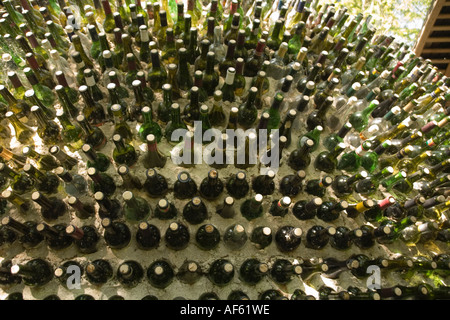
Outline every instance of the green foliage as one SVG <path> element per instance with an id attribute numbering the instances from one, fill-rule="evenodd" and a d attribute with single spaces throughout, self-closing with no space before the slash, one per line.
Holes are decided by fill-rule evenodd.
<path id="1" fill-rule="evenodd" d="M 350 14 L 355 15 L 362 11 L 365 17 L 372 15 L 372 23 L 377 29 L 379 33 L 383 33 L 395 36 L 397 40 L 413 45 L 422 27 L 432 0 L 346 0 L 338 0 L 336 5 L 347 7 Z"/>

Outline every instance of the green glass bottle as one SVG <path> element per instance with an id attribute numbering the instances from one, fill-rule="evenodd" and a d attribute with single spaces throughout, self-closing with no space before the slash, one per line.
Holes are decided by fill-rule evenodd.
<path id="1" fill-rule="evenodd" d="M 104 239 L 108 247 L 112 249 L 117 249 L 117 250 L 125 248 L 129 243 L 131 239 L 131 232 L 129 228 L 125 223 L 118 221 L 113 221 L 109 218 L 104 218 L 101 220 L 101 224 L 104 229 Z"/>
<path id="2" fill-rule="evenodd" d="M 98 240 L 99 242 L 100 238 L 96 230 L 93 226 L 85 225 L 81 227 L 77 227 L 73 225 L 68 225 L 65 230 L 65 234 L 71 237 L 76 245 L 78 249 L 81 253 L 88 254 L 96 252 L 97 250 Z"/>
<path id="3" fill-rule="evenodd" d="M 170 107 L 170 111 L 171 119 L 167 124 L 166 126 L 164 135 L 168 142 L 172 144 L 177 144 L 181 142 L 182 141 L 182 137 L 178 137 L 178 138 L 173 136 L 173 132 L 178 129 L 182 129 L 187 130 L 187 128 L 186 124 L 182 121 L 180 107 L 178 103 L 173 103 Z"/>
<path id="4" fill-rule="evenodd" d="M 218 286 L 224 286 L 231 282 L 234 277 L 235 271 L 234 267 L 230 261 L 225 259 L 218 259 L 213 262 L 210 266 L 208 273 L 208 277 L 210 281 L 214 284 Z"/>
<path id="5" fill-rule="evenodd" d="M 173 250 L 180 250 L 184 249 L 188 246 L 190 239 L 190 234 L 188 229 L 186 225 L 176 222 L 172 222 L 169 226 L 165 233 L 164 238 L 166 242 L 167 247 Z"/>
<path id="6" fill-rule="evenodd" d="M 17 172 L 6 165 L 2 163 L 2 176 L 10 178 L 10 186 L 12 190 L 20 195 L 32 191 L 35 187 L 35 180 L 24 172 Z"/>
<path id="7" fill-rule="evenodd" d="M 243 202 L 242 203 L 240 207 L 240 211 L 243 217 L 244 217 L 248 220 L 252 220 L 262 216 L 263 212 L 262 202 L 263 198 L 264 197 L 260 194 L 256 194 L 254 197 L 247 199 Z"/>
<path id="8" fill-rule="evenodd" d="M 123 199 L 125 202 L 123 207 L 124 211 L 124 215 L 127 220 L 132 221 L 139 221 L 144 220 L 150 215 L 152 211 L 147 201 L 143 198 L 139 196 L 134 194 L 130 191 L 125 191 L 122 195 Z"/>
<path id="9" fill-rule="evenodd" d="M 101 2 L 105 16 L 105 19 L 103 20 L 103 24 L 102 24 L 105 31 L 107 33 L 111 34 L 116 26 L 115 23 L 111 7 L 109 1 L 105 0 L 101 0 Z"/>
<path id="10" fill-rule="evenodd" d="M 37 287 L 42 286 L 50 282 L 53 277 L 53 271 L 51 266 L 48 261 L 39 258 L 35 258 L 23 264 L 16 264 L 11 267 L 11 275 L 19 275 L 22 279 L 25 285 L 32 287 Z"/>
<path id="11" fill-rule="evenodd" d="M 149 134 L 153 134 L 159 143 L 162 137 L 162 132 L 161 128 L 157 122 L 153 121 L 152 116 L 152 110 L 147 106 L 146 106 L 141 109 L 144 121 L 142 125 L 140 126 L 138 131 L 139 137 L 142 142 L 146 142 L 147 141 L 147 137 Z"/>
<path id="12" fill-rule="evenodd" d="M 26 221 L 22 223 L 8 216 L 1 219 L 1 225 L 18 234 L 19 236 L 18 240 L 26 249 L 35 247 L 39 245 L 44 239 L 42 235 L 37 232 L 36 228 L 37 222 L 31 221 Z"/>
<path id="13" fill-rule="evenodd" d="M 183 121 L 188 125 L 192 125 L 195 121 L 199 121 L 200 119 L 200 113 L 199 92 L 199 88 L 195 86 L 194 86 L 192 87 L 191 87 L 189 92 L 190 98 L 189 102 L 185 107 L 183 111 Z"/>
<path id="14" fill-rule="evenodd" d="M 48 119 L 41 108 L 37 106 L 32 106 L 31 111 L 35 116 L 38 122 L 38 126 L 37 131 L 38 135 L 42 140 L 46 144 L 51 145 L 56 144 L 62 140 L 61 136 L 61 132 L 59 126 L 52 120 Z"/>
<path id="15" fill-rule="evenodd" d="M 317 126 L 306 133 L 299 138 L 298 145 L 300 148 L 304 145 L 305 141 L 309 139 L 313 140 L 314 144 L 314 145 L 311 150 L 311 151 L 315 151 L 320 145 L 320 138 L 322 133 L 324 129 L 322 125 L 317 125 Z"/>
<path id="16" fill-rule="evenodd" d="M 43 104 L 41 100 L 38 99 L 34 90 L 30 89 L 25 92 L 25 97 L 27 101 L 31 106 L 35 105 L 39 107 L 43 112 L 45 116 L 49 119 L 54 119 L 55 117 L 55 111 L 53 107 L 48 107 Z"/>
<path id="17" fill-rule="evenodd" d="M 36 164 L 38 169 L 46 171 L 49 171 L 55 169 L 59 166 L 58 162 L 52 155 L 48 154 L 43 154 L 39 153 L 32 148 L 34 147 L 29 146 L 25 146 L 22 150 L 22 154 L 27 157 L 34 160 Z"/>
<path id="18" fill-rule="evenodd" d="M 358 111 L 350 115 L 348 119 L 348 122 L 350 122 L 355 130 L 359 132 L 363 131 L 367 126 L 369 121 L 369 117 L 372 111 L 379 105 L 379 101 L 377 100 L 371 100 L 370 105 L 361 111 Z"/>
<path id="19" fill-rule="evenodd" d="M 165 195 L 167 193 L 168 189 L 168 184 L 164 176 L 158 173 L 155 169 L 151 168 L 149 168 L 146 172 L 146 179 L 143 186 L 145 190 L 150 197 L 161 197 Z"/>
<path id="20" fill-rule="evenodd" d="M 207 54 L 206 61 L 206 68 L 203 74 L 203 87 L 209 96 L 213 96 L 215 90 L 219 83 L 219 72 L 215 71 L 214 65 L 215 63 L 215 53 L 211 51 L 210 50 Z"/>
<path id="21" fill-rule="evenodd" d="M 104 109 L 102 105 L 94 100 L 91 95 L 88 86 L 82 85 L 77 89 L 82 97 L 85 104 L 84 108 L 82 109 L 82 113 L 89 123 L 95 126 L 100 126 L 106 122 L 106 114 Z"/>
<path id="22" fill-rule="evenodd" d="M 247 101 L 239 106 L 238 119 L 238 124 L 245 129 L 249 128 L 257 121 L 258 111 L 255 105 L 255 100 L 258 90 L 256 87 L 251 87 L 247 99 Z"/>
<path id="23" fill-rule="evenodd" d="M 307 200 L 300 200 L 295 203 L 292 209 L 292 212 L 295 217 L 300 220 L 306 220 L 313 219 L 323 202 L 320 198 L 314 198 L 309 201 Z"/>
<path id="24" fill-rule="evenodd" d="M 24 73 L 27 78 L 37 99 L 42 102 L 43 105 L 48 108 L 52 108 L 52 107 L 55 102 L 55 96 L 52 90 L 48 87 L 39 81 L 35 74 L 31 68 L 24 68 Z M 25 91 L 24 95 L 27 97 Z"/>
<path id="25" fill-rule="evenodd" d="M 8 111 L 5 113 L 5 117 L 13 127 L 15 132 L 15 136 L 17 140 L 18 141 L 22 144 L 27 145 L 34 145 L 35 142 L 34 142 L 33 138 L 35 135 L 34 129 L 25 124 L 21 122 L 13 111 Z"/>
<path id="26" fill-rule="evenodd" d="M 151 67 L 148 72 L 147 79 L 150 84 L 151 88 L 154 90 L 160 90 L 167 79 L 167 71 L 166 71 L 164 66 L 160 63 L 159 53 L 156 49 L 152 49 L 150 52 L 151 58 L 152 64 L 151 62 Z"/>
<path id="27" fill-rule="evenodd" d="M 272 130 L 278 129 L 280 125 L 280 109 L 283 102 L 284 98 L 283 94 L 278 92 L 279 93 L 276 93 L 273 99 L 273 101 L 270 108 L 266 111 L 269 113 L 270 117 L 268 124 L 267 129 L 269 132 Z"/>
<path id="28" fill-rule="evenodd" d="M 161 239 L 160 231 L 157 227 L 146 222 L 142 222 L 138 224 L 138 229 L 136 233 L 136 240 L 138 248 L 142 250 L 149 250 L 154 249 L 158 247 Z"/>
<path id="29" fill-rule="evenodd" d="M 55 88 L 54 88 L 57 94 L 58 98 L 63 110 L 70 118 L 75 119 L 79 112 L 78 108 L 73 104 L 68 95 L 67 91 L 66 91 L 64 86 L 58 84 Z"/>
<path id="30" fill-rule="evenodd" d="M 91 185 L 91 189 L 94 193 L 100 191 L 100 192 L 104 193 L 104 195 L 108 197 L 114 195 L 116 189 L 116 185 L 112 177 L 107 174 L 103 172 L 98 171 L 96 168 L 92 167 L 87 170 L 88 177 L 89 176 L 90 177 L 92 181 Z"/>
<path id="31" fill-rule="evenodd" d="M 80 116 L 77 116 L 76 120 L 80 126 L 83 130 L 85 134 L 84 140 L 85 144 L 89 144 L 94 150 L 98 151 L 102 149 L 106 144 L 107 140 L 106 141 L 106 137 L 103 132 L 99 127 L 93 126 L 88 122 L 87 118 L 83 115 L 78 115 Z"/>
<path id="32" fill-rule="evenodd" d="M 275 261 L 270 270 L 270 275 L 273 281 L 278 284 L 286 284 L 293 280 L 293 276 L 297 276 L 301 275 L 302 271 L 302 267 L 293 263 L 286 259 L 280 259 L 275 260 Z"/>
<path id="33" fill-rule="evenodd" d="M 262 262 L 255 258 L 249 258 L 242 263 L 239 269 L 239 278 L 247 284 L 251 285 L 255 285 L 262 281 L 264 277 L 269 273 L 269 268 L 267 264 Z"/>
<path id="34" fill-rule="evenodd" d="M 103 172 L 107 171 L 111 163 L 111 161 L 107 156 L 102 153 L 96 152 L 95 151 L 89 144 L 84 144 L 81 149 L 88 159 L 86 162 L 87 169 L 92 167 L 97 169 L 98 171 Z"/>
<path id="35" fill-rule="evenodd" d="M 148 134 L 146 139 L 147 145 L 147 152 L 144 156 L 142 162 L 145 168 L 149 169 L 150 168 L 154 168 L 156 167 L 161 168 L 165 166 L 167 159 L 167 157 L 165 156 L 158 150 L 156 137 L 152 134 Z"/>
<path id="36" fill-rule="evenodd" d="M 294 170 L 298 171 L 299 170 L 305 170 L 309 165 L 311 161 L 311 152 L 315 144 L 313 140 L 311 139 L 306 139 L 305 141 L 300 148 L 296 149 L 290 153 L 288 161 L 288 165 Z"/>
<path id="37" fill-rule="evenodd" d="M 60 179 L 53 172 L 49 171 L 43 172 L 39 170 L 31 164 L 28 163 L 23 166 L 23 171 L 31 177 L 36 180 L 35 186 L 37 190 L 42 192 L 46 194 L 53 194 L 59 192 L 60 183 Z"/>
<path id="38" fill-rule="evenodd" d="M 144 276 L 144 270 L 142 266 L 136 261 L 132 260 L 126 260 L 120 264 L 117 270 L 117 277 L 120 284 L 127 288 L 132 288 L 138 285 Z"/>
<path id="39" fill-rule="evenodd" d="M 114 161 L 118 164 L 124 164 L 131 167 L 136 163 L 138 159 L 138 155 L 134 147 L 130 144 L 125 142 L 123 138 L 120 134 L 114 134 L 112 138 L 115 145 L 115 147 L 112 153 L 112 157 Z"/>
<path id="40" fill-rule="evenodd" d="M 333 173 L 337 166 L 337 159 L 338 155 L 342 153 L 345 149 L 346 147 L 345 143 L 339 143 L 333 151 L 323 151 L 318 154 L 314 162 L 314 166 L 316 170 L 323 171 L 327 173 Z"/>
<path id="41" fill-rule="evenodd" d="M 40 206 L 40 214 L 44 219 L 49 221 L 57 219 L 65 215 L 68 210 L 67 206 L 64 201 L 56 197 L 48 197 L 44 195 L 38 191 L 36 191 L 31 194 L 31 199 L 35 202 Z"/>
<path id="42" fill-rule="evenodd" d="M 211 126 L 215 127 L 222 126 L 225 124 L 226 118 L 225 111 L 224 113 L 223 106 L 223 95 L 223 91 L 217 89 L 214 93 L 214 97 L 213 104 L 210 111 L 208 116 Z"/>
<path id="43" fill-rule="evenodd" d="M 73 239 L 69 236 L 64 233 L 66 226 L 65 224 L 56 224 L 52 226 L 45 223 L 39 223 L 36 227 L 36 231 L 42 235 L 45 239 L 48 247 L 52 250 L 60 250 L 68 248 L 73 243 Z"/>
<path id="44" fill-rule="evenodd" d="M 147 270 L 147 276 L 148 280 L 153 287 L 163 289 L 170 285 L 174 279 L 175 273 L 173 267 L 166 261 L 161 259 L 155 261 L 151 264 Z"/>

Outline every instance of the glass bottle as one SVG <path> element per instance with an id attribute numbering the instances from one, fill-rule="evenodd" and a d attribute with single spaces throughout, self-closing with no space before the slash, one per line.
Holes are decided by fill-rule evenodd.
<path id="1" fill-rule="evenodd" d="M 42 235 L 46 241 L 49 248 L 53 250 L 60 250 L 68 248 L 73 242 L 73 240 L 70 236 L 66 235 L 64 231 L 65 231 L 66 225 L 62 224 L 56 224 L 52 226 L 45 223 L 40 223 L 36 225 L 36 231 Z"/>
<path id="2" fill-rule="evenodd" d="M 166 71 L 164 66 L 160 63 L 159 53 L 156 49 L 152 49 L 150 52 L 151 56 L 151 67 L 148 72 L 147 79 L 150 84 L 151 88 L 154 90 L 160 90 L 167 79 L 167 71 Z"/>
<path id="3" fill-rule="evenodd" d="M 241 224 L 235 224 L 226 228 L 223 237 L 224 244 L 228 249 L 233 250 L 239 250 L 246 244 L 248 237 L 248 236 L 244 228 Z"/>
<path id="4" fill-rule="evenodd" d="M 88 263 L 85 268 L 86 276 L 87 280 L 91 283 L 95 285 L 101 285 L 106 283 L 112 278 L 113 274 L 113 270 L 110 262 L 104 259 L 97 259 Z"/>
<path id="5" fill-rule="evenodd" d="M 109 218 L 104 218 L 101 220 L 101 224 L 104 229 L 104 238 L 107 245 L 109 247 L 112 249 L 117 249 L 117 250 L 125 248 L 129 243 L 131 239 L 131 232 L 129 228 L 125 223 L 118 221 L 113 221 Z"/>
<path id="6" fill-rule="evenodd" d="M 198 224 L 204 221 L 208 216 L 208 214 L 206 206 L 204 202 L 198 197 L 194 197 L 184 206 L 182 214 L 185 220 L 191 224 Z"/>
<path id="7" fill-rule="evenodd" d="M 213 262 L 210 266 L 208 273 L 208 277 L 210 281 L 214 284 L 218 286 L 224 286 L 231 282 L 234 277 L 235 271 L 234 267 L 230 261 L 226 259 L 218 259 Z"/>
<path id="8" fill-rule="evenodd" d="M 107 174 L 103 172 L 98 171 L 96 168 L 92 167 L 87 170 L 87 172 L 88 176 L 92 179 L 91 188 L 94 193 L 100 191 L 104 193 L 107 197 L 111 196 L 115 193 L 116 187 L 116 185 L 112 177 Z"/>
<path id="9" fill-rule="evenodd" d="M 210 224 L 205 224 L 201 226 L 200 226 L 197 231 L 195 237 L 197 245 L 203 250 L 211 250 L 215 249 L 219 245 L 221 236 L 219 231 L 214 225 Z"/>
<path id="10" fill-rule="evenodd" d="M 42 140 L 46 144 L 50 145 L 58 143 L 62 139 L 60 129 L 58 125 L 52 120 L 51 120 L 45 115 L 43 110 L 38 106 L 32 106 L 31 111 L 35 116 L 38 122 L 38 126 L 37 131 L 38 135 Z"/>
<path id="11" fill-rule="evenodd" d="M 154 249 L 158 247 L 161 239 L 160 231 L 156 226 L 148 223 L 144 221 L 144 222 L 139 223 L 137 232 L 136 233 L 136 237 L 137 247 L 142 250 L 149 250 Z"/>
<path id="12" fill-rule="evenodd" d="M 41 234 L 37 232 L 36 228 L 37 222 L 31 221 L 26 221 L 22 223 L 8 216 L 1 219 L 1 225 L 13 231 L 18 233 L 19 237 L 19 241 L 26 249 L 36 247 L 45 239 Z"/>
<path id="13" fill-rule="evenodd" d="M 5 117 L 13 127 L 15 135 L 15 137 L 19 143 L 26 145 L 34 145 L 34 141 L 33 138 L 35 134 L 33 128 L 21 122 L 17 116 L 13 111 L 8 111 L 5 113 Z"/>
<path id="14" fill-rule="evenodd" d="M 300 265 L 293 264 L 289 260 L 280 258 L 275 260 L 270 270 L 270 275 L 273 281 L 278 284 L 286 284 L 292 281 L 292 277 L 301 275 L 302 269 Z"/>
<path id="15" fill-rule="evenodd" d="M 278 249 L 282 252 L 290 252 L 298 248 L 301 242 L 302 230 L 301 228 L 288 225 L 279 228 L 275 234 L 275 242 Z"/>
<path id="16" fill-rule="evenodd" d="M 215 90 L 219 83 L 219 72 L 215 71 L 214 64 L 215 66 L 215 60 L 216 56 L 214 52 L 210 51 L 207 53 L 206 62 L 206 68 L 203 74 L 203 87 L 209 96 L 213 96 Z"/>
<path id="17" fill-rule="evenodd" d="M 97 250 L 98 241 L 101 240 L 96 230 L 93 226 L 85 225 L 81 227 L 77 227 L 73 225 L 68 225 L 65 230 L 65 234 L 71 237 L 80 252 L 84 254 L 88 254 L 96 252 Z"/>
<path id="18" fill-rule="evenodd" d="M 269 272 L 269 268 L 267 264 L 262 262 L 255 258 L 249 258 L 244 261 L 241 265 L 239 269 L 239 278 L 247 284 L 251 285 L 255 285 L 259 283 Z"/>
<path id="19" fill-rule="evenodd" d="M 113 160 L 118 164 L 124 164 L 128 166 L 128 167 L 132 167 L 138 160 L 138 156 L 134 147 L 130 144 L 125 142 L 123 138 L 118 134 L 113 134 L 113 141 L 115 145 L 112 155 Z"/>
<path id="20" fill-rule="evenodd" d="M 39 287 L 44 285 L 48 283 L 53 277 L 53 271 L 51 266 L 48 261 L 44 260 L 40 258 L 35 258 L 23 264 L 14 264 L 11 268 L 11 274 L 20 276 L 25 285 L 32 287 Z"/>
<path id="21" fill-rule="evenodd" d="M 40 213 L 42 217 L 46 220 L 55 220 L 60 217 L 66 214 L 67 210 L 67 207 L 64 201 L 56 197 L 47 197 L 40 192 L 36 191 L 31 194 L 31 199 L 37 203 L 40 207 Z"/>
<path id="22" fill-rule="evenodd" d="M 248 220 L 252 220 L 256 218 L 261 217 L 263 213 L 263 209 L 262 204 L 263 196 L 260 194 L 256 194 L 254 197 L 247 199 L 241 204 L 240 209 L 242 216 L 246 218 Z"/>
<path id="23" fill-rule="evenodd" d="M 139 196 L 134 194 L 130 191 L 125 191 L 122 195 L 122 197 L 125 202 L 123 207 L 125 218 L 131 221 L 136 221 L 145 220 L 151 213 L 151 209 L 147 201 L 143 198 Z"/>
<path id="24" fill-rule="evenodd" d="M 176 275 L 177 279 L 181 282 L 188 284 L 193 284 L 198 281 L 202 277 L 203 273 L 200 266 L 197 262 L 189 260 L 186 260 L 180 267 Z"/>
<path id="25" fill-rule="evenodd" d="M 151 134 L 155 137 L 157 142 L 160 142 L 162 136 L 162 132 L 160 127 L 159 124 L 152 119 L 152 111 L 148 106 L 144 106 L 141 110 L 144 120 L 143 124 L 140 127 L 138 131 L 139 136 L 141 140 L 141 141 L 145 142 L 147 141 L 147 137 L 150 133 Z"/>
<path id="26" fill-rule="evenodd" d="M 57 175 L 50 171 L 43 172 L 39 170 L 31 164 L 28 163 L 23 166 L 23 171 L 27 174 L 33 179 L 35 180 L 35 189 L 46 194 L 53 194 L 58 192 L 60 185 L 60 181 Z"/>
<path id="27" fill-rule="evenodd" d="M 187 130 L 187 128 L 186 124 L 182 121 L 180 107 L 178 103 L 173 103 L 170 107 L 170 113 L 171 119 L 167 124 L 165 130 L 165 136 L 168 142 L 172 144 L 176 144 L 181 142 L 182 138 L 178 136 L 178 138 L 173 136 L 173 132 L 178 129 L 182 129 Z"/>
<path id="28" fill-rule="evenodd" d="M 175 222 L 172 222 L 169 226 L 165 233 L 164 238 L 166 242 L 166 246 L 171 249 L 176 251 L 185 249 L 188 245 L 190 240 L 190 234 L 188 228 L 183 224 Z"/>
<path id="29" fill-rule="evenodd" d="M 146 179 L 143 185 L 144 190 L 145 190 L 150 197 L 161 197 L 165 195 L 167 193 L 168 189 L 168 185 L 167 181 L 164 176 L 159 173 L 154 169 L 153 168 L 149 168 L 146 172 Z"/>

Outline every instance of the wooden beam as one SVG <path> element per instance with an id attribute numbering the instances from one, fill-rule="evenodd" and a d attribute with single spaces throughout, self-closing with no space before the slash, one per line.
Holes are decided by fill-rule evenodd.
<path id="1" fill-rule="evenodd" d="M 450 14 L 441 14 L 437 16 L 436 19 L 450 19 Z"/>
<path id="2" fill-rule="evenodd" d="M 434 64 L 446 64 L 450 63 L 450 59 L 430 59 L 433 65 Z"/>
<path id="3" fill-rule="evenodd" d="M 432 42 L 450 42 L 450 37 L 429 37 L 426 39 L 424 39 L 424 41 L 423 46 L 425 43 Z"/>
<path id="4" fill-rule="evenodd" d="M 429 36 L 431 32 L 431 29 L 434 25 L 436 20 L 439 16 L 439 13 L 444 5 L 445 0 L 435 0 L 432 5 L 433 6 L 430 10 L 425 22 L 424 23 L 421 32 L 418 37 L 416 43 L 414 47 L 414 51 L 416 55 L 420 56 L 424 47 L 426 42 L 429 42 Z M 450 41 L 444 41 L 449 43 Z"/>
<path id="5" fill-rule="evenodd" d="M 450 48 L 425 48 L 422 50 L 422 54 L 437 53 L 449 53 L 450 55 Z"/>
<path id="6" fill-rule="evenodd" d="M 431 27 L 431 32 L 436 31 L 450 31 L 450 25 L 444 25 L 442 26 L 435 26 Z"/>

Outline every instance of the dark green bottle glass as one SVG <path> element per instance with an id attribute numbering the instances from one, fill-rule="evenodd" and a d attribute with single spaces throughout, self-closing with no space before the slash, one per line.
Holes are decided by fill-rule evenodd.
<path id="1" fill-rule="evenodd" d="M 217 248 L 220 242 L 221 237 L 219 231 L 214 225 L 210 224 L 205 224 L 198 228 L 198 229 L 195 236 L 196 242 L 199 247 L 203 250 L 211 250 Z"/>
<path id="2" fill-rule="evenodd" d="M 130 242 L 131 238 L 131 232 L 129 227 L 125 223 L 118 221 L 113 221 L 109 218 L 104 218 L 101 220 L 101 224 L 104 229 L 104 233 L 103 236 L 107 246 L 112 249 L 118 250 L 127 247 Z"/>
<path id="3" fill-rule="evenodd" d="M 84 254 L 88 254 L 96 252 L 98 250 L 97 246 L 100 239 L 100 237 L 97 232 L 94 226 L 86 225 L 81 227 L 77 227 L 73 225 L 66 226 L 65 232 L 68 236 L 72 237 L 75 244 L 80 252 Z"/>
<path id="4" fill-rule="evenodd" d="M 134 147 L 130 144 L 125 142 L 122 137 L 118 134 L 113 134 L 113 141 L 115 145 L 112 155 L 112 157 L 116 164 L 124 164 L 128 166 L 128 167 L 132 167 L 138 160 L 138 156 L 136 151 Z"/>
<path id="5" fill-rule="evenodd" d="M 164 236 L 165 241 L 167 247 L 171 249 L 176 251 L 185 249 L 188 245 L 190 240 L 190 234 L 188 228 L 183 223 L 172 222 L 167 229 Z"/>
<path id="6" fill-rule="evenodd" d="M 243 201 L 240 207 L 240 211 L 242 216 L 246 218 L 248 220 L 252 220 L 263 216 L 263 209 L 262 204 L 263 196 L 260 194 L 256 194 L 254 197 L 247 199 Z"/>
<path id="7" fill-rule="evenodd" d="M 244 261 L 241 265 L 239 269 L 239 278 L 247 284 L 251 285 L 255 285 L 261 281 L 262 281 L 264 277 L 268 274 L 269 268 L 267 264 L 262 262 L 255 258 L 251 258 Z"/>
<path id="8" fill-rule="evenodd" d="M 270 270 L 270 275 L 273 281 L 278 284 L 286 284 L 293 280 L 293 276 L 297 276 L 301 275 L 302 271 L 302 266 L 291 263 L 288 259 L 279 259 L 275 260 L 275 261 Z"/>
<path id="9" fill-rule="evenodd" d="M 113 269 L 109 261 L 102 259 L 96 259 L 86 265 L 85 270 L 86 277 L 89 282 L 95 285 L 102 285 L 108 282 L 113 276 Z"/>
<path id="10" fill-rule="evenodd" d="M 229 260 L 225 259 L 218 259 L 213 262 L 210 266 L 208 273 L 208 277 L 210 281 L 214 284 L 218 286 L 224 286 L 228 284 L 234 279 L 235 269 L 233 265 Z"/>
<path id="11" fill-rule="evenodd" d="M 117 270 L 117 278 L 121 285 L 127 288 L 132 288 L 138 285 L 142 279 L 144 275 L 144 270 L 142 266 L 136 261 L 132 260 L 126 260 L 120 264 Z"/>
<path id="12" fill-rule="evenodd" d="M 16 264 L 11 267 L 11 275 L 19 275 L 22 279 L 25 285 L 32 287 L 37 287 L 42 286 L 46 284 L 52 280 L 53 276 L 53 271 L 51 265 L 47 261 L 40 258 L 35 258 L 23 264 Z"/>
<path id="13" fill-rule="evenodd" d="M 164 176 L 159 173 L 154 169 L 153 168 L 149 168 L 146 172 L 146 179 L 143 185 L 143 188 L 147 193 L 150 197 L 162 197 L 167 193 L 168 189 L 168 185 L 167 181 Z"/>
<path id="14" fill-rule="evenodd" d="M 208 216 L 207 208 L 204 202 L 198 197 L 194 197 L 184 206 L 183 211 L 182 213 L 184 218 L 188 223 L 193 224 L 198 224 L 203 222 Z"/>
<path id="15" fill-rule="evenodd" d="M 100 171 L 93 167 L 92 167 L 87 170 L 88 177 L 89 176 L 90 177 L 92 181 L 91 185 L 91 189 L 94 193 L 99 191 L 103 193 L 107 197 L 114 195 L 114 194 L 116 190 L 116 185 L 113 178 L 109 175 L 105 173 Z"/>
<path id="16" fill-rule="evenodd" d="M 154 225 L 150 224 L 146 222 L 140 222 L 136 234 L 136 239 L 137 247 L 142 250 L 149 250 L 157 248 L 160 244 L 161 236 L 159 229 Z"/>

